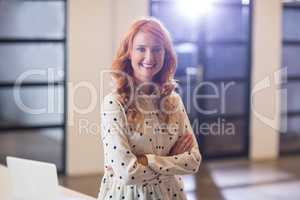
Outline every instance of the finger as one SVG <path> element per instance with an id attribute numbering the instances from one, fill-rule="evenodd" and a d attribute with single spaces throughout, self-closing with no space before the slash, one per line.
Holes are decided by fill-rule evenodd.
<path id="1" fill-rule="evenodd" d="M 177 145 L 178 145 L 183 142 L 186 138 L 186 136 L 183 136 L 178 139 L 177 140 L 174 145 L 174 146 Z"/>
<path id="2" fill-rule="evenodd" d="M 193 140 L 191 137 L 185 144 L 185 146 L 183 148 L 184 152 L 189 150 L 190 146 L 193 144 Z"/>
<path id="3" fill-rule="evenodd" d="M 183 140 L 178 143 L 177 149 L 181 150 L 182 151 L 185 145 L 189 140 L 189 136 L 187 135 L 185 135 Z"/>
<path id="4" fill-rule="evenodd" d="M 191 151 L 192 147 L 193 149 L 194 144 L 193 140 L 185 147 L 185 151 Z"/>
<path id="5" fill-rule="evenodd" d="M 171 155 L 176 155 L 180 153 L 180 148 L 179 150 L 180 146 L 180 143 L 176 143 L 172 148 L 170 152 Z"/>
<path id="6" fill-rule="evenodd" d="M 192 134 L 187 132 L 182 136 L 185 137 L 191 137 L 192 135 Z"/>
<path id="7" fill-rule="evenodd" d="M 184 148 L 191 139 L 190 136 L 187 136 L 184 141 L 179 144 L 178 148 L 180 152 L 184 152 Z"/>
<path id="8" fill-rule="evenodd" d="M 181 136 L 178 140 L 179 141 L 184 141 L 188 136 L 189 138 L 189 134 L 185 134 Z"/>
<path id="9" fill-rule="evenodd" d="M 189 134 L 185 134 L 180 138 L 179 138 L 173 146 L 171 152 L 170 152 L 172 155 L 179 154 L 184 152 L 184 149 L 183 148 L 185 144 L 188 140 L 191 135 Z"/>

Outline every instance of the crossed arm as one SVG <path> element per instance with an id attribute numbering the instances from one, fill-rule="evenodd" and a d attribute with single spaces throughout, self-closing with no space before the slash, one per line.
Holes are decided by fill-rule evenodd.
<path id="1" fill-rule="evenodd" d="M 184 153 L 185 152 L 189 152 L 193 147 L 194 146 L 192 133 L 187 133 L 182 136 L 184 137 L 179 138 L 171 149 L 168 155 L 168 156 L 172 156 Z M 139 163 L 145 166 L 148 166 L 148 160 L 146 155 L 141 155 L 137 156 L 138 163 Z"/>
<path id="2" fill-rule="evenodd" d="M 152 154 L 148 154 L 140 156 L 137 156 L 132 153 L 126 134 L 126 117 L 122 106 L 116 99 L 109 97 L 110 98 L 105 98 L 102 106 L 101 121 L 104 147 L 109 151 L 108 158 L 111 167 L 115 174 L 122 179 L 128 184 L 134 184 L 141 181 L 144 182 L 155 178 L 160 174 L 168 175 L 183 174 L 189 174 L 197 172 L 201 161 L 201 157 L 196 139 L 192 131 L 189 121 L 182 103 L 183 120 L 185 123 L 185 129 L 181 130 L 185 133 L 174 145 L 167 156 L 161 156 Z"/>

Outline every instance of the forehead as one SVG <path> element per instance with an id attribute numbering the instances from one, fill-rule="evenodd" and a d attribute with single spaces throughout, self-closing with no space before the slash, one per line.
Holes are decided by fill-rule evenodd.
<path id="1" fill-rule="evenodd" d="M 150 46 L 163 46 L 163 42 L 157 37 L 156 37 L 152 34 L 151 33 L 143 32 L 142 33 L 141 31 L 137 33 L 133 39 L 133 46 L 139 45 Z"/>

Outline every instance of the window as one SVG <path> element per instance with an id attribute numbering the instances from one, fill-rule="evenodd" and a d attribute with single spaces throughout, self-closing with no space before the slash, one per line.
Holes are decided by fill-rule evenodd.
<path id="1" fill-rule="evenodd" d="M 170 32 L 173 39 L 178 57 L 178 65 L 175 79 L 179 80 L 180 90 L 196 135 L 198 136 L 201 151 L 206 158 L 214 158 L 228 156 L 248 156 L 249 114 L 250 74 L 250 39 L 251 1 L 239 0 L 213 0 L 204 14 L 191 18 L 184 15 L 193 12 L 194 8 L 206 7 L 203 5 L 196 5 L 190 6 L 190 10 L 180 13 L 179 1 L 171 0 L 152 0 L 151 5 L 151 14 L 162 21 Z M 208 98 L 198 98 L 197 95 L 204 95 Z M 203 111 L 213 111 L 213 113 L 208 113 Z"/>
<path id="2" fill-rule="evenodd" d="M 300 3 L 296 1 L 289 1 L 283 3 L 283 13 L 282 20 L 283 34 L 282 43 L 283 47 L 282 52 L 282 67 L 287 69 L 287 80 L 283 87 L 287 92 L 286 99 L 284 95 L 282 101 L 285 102 L 286 101 L 286 106 L 284 103 L 282 106 L 282 123 L 286 122 L 286 124 L 282 124 L 282 130 L 280 136 L 280 153 L 287 153 L 300 152 L 300 129 L 299 125 L 300 113 L 300 105 L 299 101 L 300 91 L 300 62 L 299 58 L 300 52 L 300 23 L 299 19 L 300 15 Z"/>
<path id="3" fill-rule="evenodd" d="M 61 0 L 49 1 L 42 0 L 28 1 L 8 1 L 0 1 L 0 86 L 0 163 L 5 163 L 6 156 L 16 156 L 24 158 L 55 163 L 60 173 L 64 172 L 65 168 L 65 93 L 66 45 L 66 1 Z"/>

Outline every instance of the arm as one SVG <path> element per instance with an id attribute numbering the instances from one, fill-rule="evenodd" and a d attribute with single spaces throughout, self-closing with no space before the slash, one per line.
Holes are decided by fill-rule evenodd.
<path id="1" fill-rule="evenodd" d="M 131 184 L 142 183 L 157 177 L 157 173 L 152 170 L 148 167 L 138 163 L 137 157 L 131 152 L 131 148 L 127 138 L 127 125 L 125 113 L 121 105 L 115 97 L 107 96 L 104 100 L 102 105 L 101 120 L 102 131 L 104 148 L 106 148 L 106 152 L 108 152 L 107 157 L 111 167 L 117 177 L 126 184 Z"/>
<path id="2" fill-rule="evenodd" d="M 193 141 L 193 146 L 191 150 L 177 155 L 169 156 L 160 156 L 152 154 L 146 154 L 147 159 L 149 167 L 155 171 L 161 174 L 167 175 L 184 174 L 189 174 L 196 173 L 199 168 L 201 160 L 201 153 L 200 155 L 198 144 L 194 134 L 183 104 L 180 96 L 176 94 L 178 96 L 179 108 L 178 113 L 181 119 L 179 133 L 191 133 Z"/>

